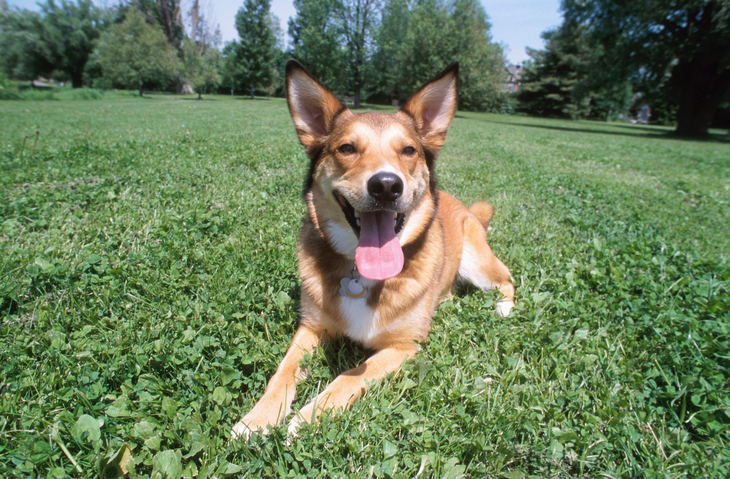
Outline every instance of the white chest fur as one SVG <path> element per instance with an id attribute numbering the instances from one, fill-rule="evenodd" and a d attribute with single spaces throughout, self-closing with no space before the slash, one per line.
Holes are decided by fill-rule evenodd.
<path id="1" fill-rule="evenodd" d="M 365 298 L 353 298 L 346 296 L 339 296 L 339 304 L 342 317 L 346 323 L 345 330 L 346 336 L 361 343 L 367 347 L 371 346 L 374 341 L 382 331 L 378 326 L 379 318 L 379 314 L 374 310 L 368 306 Z M 360 281 L 367 291 L 374 285 L 373 281 L 361 277 Z"/>
<path id="2" fill-rule="evenodd" d="M 346 323 L 345 333 L 348 337 L 361 343 L 366 346 L 370 346 L 379 334 L 379 329 L 377 325 L 379 316 L 377 312 L 368 307 L 364 299 L 355 299 L 347 297 L 340 297 L 340 309 L 342 316 Z"/>

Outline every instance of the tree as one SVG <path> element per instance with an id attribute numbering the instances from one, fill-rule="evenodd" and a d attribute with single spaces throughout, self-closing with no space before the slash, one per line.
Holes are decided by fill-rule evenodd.
<path id="1" fill-rule="evenodd" d="M 184 37 L 185 39 L 184 29 L 180 7 L 180 1 L 172 0 L 132 0 L 131 4 L 142 13 L 147 22 L 151 24 L 157 24 L 161 26 L 168 41 L 177 51 L 182 51 Z"/>
<path id="2" fill-rule="evenodd" d="M 333 91 L 341 95 L 345 93 L 347 89 L 345 84 L 346 78 L 343 67 L 345 59 L 341 41 L 342 33 L 340 23 L 342 4 L 337 0 L 294 0 L 294 6 L 296 10 L 296 16 L 288 21 L 288 31 L 292 41 L 291 56 L 305 65 L 310 72 Z"/>
<path id="3" fill-rule="evenodd" d="M 45 4 L 41 5 L 43 38 L 46 49 L 44 53 L 47 57 L 49 62 L 58 70 L 69 76 L 74 88 L 79 88 L 83 86 L 83 78 L 84 68 L 93 50 L 102 30 L 101 13 L 90 0 L 79 0 L 77 5 L 65 0 L 59 5 L 55 4 L 54 0 L 48 0 Z"/>
<path id="4" fill-rule="evenodd" d="M 103 11 L 95 7 L 90 0 L 80 0 L 75 4 L 65 0 L 58 4 L 52 0 L 48 0 L 41 6 L 41 13 L 36 13 L 25 10 L 5 10 L 0 13 L 0 49 L 3 53 L 3 68 L 9 74 L 17 78 L 30 80 L 39 76 L 46 76 L 61 79 L 70 79 L 74 88 L 83 87 L 83 75 L 86 64 L 104 27 Z"/>
<path id="5" fill-rule="evenodd" d="M 368 82 L 371 90 L 371 98 L 381 99 L 388 103 L 405 97 L 401 83 L 400 54 L 407 31 L 408 19 L 410 14 L 408 0 L 386 0 L 381 10 L 381 19 L 379 28 L 375 35 L 375 51 L 372 58 L 372 66 L 368 73 L 371 75 Z"/>
<path id="6" fill-rule="evenodd" d="M 165 35 L 159 28 L 146 22 L 141 13 L 136 9 L 129 9 L 123 22 L 113 27 L 102 35 L 94 55 L 94 61 L 100 66 L 105 83 L 136 88 L 142 97 L 145 84 L 159 85 L 175 80 L 182 67 L 175 48 L 169 44 Z"/>
<path id="7" fill-rule="evenodd" d="M 3 70 L 8 76 L 21 80 L 31 80 L 35 78 L 42 72 L 51 72 L 54 68 L 41 53 L 44 48 L 42 37 L 41 17 L 39 13 L 23 10 L 17 10 L 3 9 L 0 13 L 0 52 L 1 50 L 0 61 Z"/>
<path id="8" fill-rule="evenodd" d="M 454 0 L 449 8 L 455 43 L 453 55 L 460 60 L 460 81 L 459 104 L 461 108 L 468 110 L 491 111 L 499 111 L 505 103 L 506 63 L 502 47 L 492 42 L 490 31 L 491 26 L 486 12 L 478 0 Z"/>
<path id="9" fill-rule="evenodd" d="M 221 77 L 219 73 L 222 65 L 222 61 L 221 52 L 215 48 L 208 48 L 201 54 L 198 45 L 191 40 L 187 39 L 184 47 L 185 55 L 184 75 L 183 76 L 185 82 L 190 85 L 198 94 L 198 99 L 201 99 L 203 90 L 210 88 L 216 88 L 221 82 Z"/>
<path id="10" fill-rule="evenodd" d="M 197 91 L 198 99 L 202 99 L 202 92 L 208 88 L 216 88 L 221 82 L 220 71 L 222 64 L 221 52 L 217 48 L 220 43 L 220 33 L 217 29 L 213 31 L 206 17 L 201 11 L 198 0 L 194 0 L 189 14 L 189 31 L 183 42 L 183 56 L 184 70 L 181 78 L 184 83 L 183 92 Z"/>
<path id="11" fill-rule="evenodd" d="M 644 88 L 648 101 L 658 94 L 677 106 L 677 134 L 687 136 L 704 136 L 708 134 L 708 126 L 721 101 L 730 88 L 730 2 L 726 0 L 634 0 L 630 2 L 617 2 L 613 0 L 563 0 L 564 21 L 585 27 L 601 53 L 593 62 L 592 74 L 619 81 L 630 79 L 640 88 Z"/>
<path id="12" fill-rule="evenodd" d="M 397 79 L 391 78 L 387 81 L 396 86 L 401 101 L 415 92 L 418 87 L 455 59 L 460 61 L 460 78 L 459 107 L 463 109 L 499 111 L 504 104 L 506 97 L 503 84 L 506 80 L 505 61 L 502 48 L 491 41 L 486 13 L 477 0 L 420 0 L 408 12 L 403 25 L 404 33 L 390 36 L 395 40 L 388 45 L 397 45 L 384 54 L 379 50 L 374 56 L 381 65 L 390 65 L 393 72 L 398 72 Z M 397 20 L 384 19 L 383 26 Z M 398 6 L 393 9 L 398 14 L 404 7 Z M 387 3 L 384 8 L 387 13 L 391 7 Z"/>
<path id="13" fill-rule="evenodd" d="M 373 36 L 378 24 L 378 17 L 381 5 L 380 0 L 342 0 L 342 6 L 340 10 L 341 20 L 341 28 L 345 49 L 344 56 L 348 72 L 349 90 L 353 92 L 353 105 L 356 109 L 360 107 L 362 89 L 365 83 L 366 69 L 369 65 L 370 58 L 374 49 L 373 42 Z"/>
<path id="14" fill-rule="evenodd" d="M 236 18 L 236 27 L 239 34 L 240 40 L 229 43 L 224 49 L 225 64 L 224 71 L 226 82 L 233 89 L 240 86 L 249 87 L 252 100 L 257 87 L 269 86 L 273 79 L 273 63 L 276 57 L 276 49 L 277 39 L 272 27 L 273 21 L 270 9 L 270 0 L 245 0 L 244 6 L 237 11 Z"/>
<path id="15" fill-rule="evenodd" d="M 525 67 L 519 92 L 517 96 L 520 110 L 531 115 L 547 117 L 553 117 L 576 118 L 584 114 L 584 109 L 577 98 L 577 86 L 585 69 L 584 64 L 587 60 L 584 50 L 585 43 L 581 43 L 579 37 L 566 38 L 565 31 L 561 29 L 544 32 L 541 36 L 546 42 L 545 50 L 537 50 L 528 48 L 528 54 L 532 59 Z"/>

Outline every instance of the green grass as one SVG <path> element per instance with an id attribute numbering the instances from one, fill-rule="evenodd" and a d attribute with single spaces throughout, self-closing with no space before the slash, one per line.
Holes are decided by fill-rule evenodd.
<path id="1" fill-rule="evenodd" d="M 130 452 L 136 465 L 129 477 L 564 477 L 720 477 L 730 475 L 730 307 L 728 251 L 730 215 L 730 144 L 721 134 L 704 141 L 677 140 L 661 128 L 546 120 L 459 112 L 437 165 L 441 188 L 467 202 L 485 198 L 497 207 L 489 243 L 514 273 L 518 300 L 508 319 L 495 315 L 496 295 L 467 290 L 442 305 L 434 318 L 430 339 L 403 371 L 377 385 L 345 413 L 326 418 L 287 445 L 283 427 L 247 443 L 228 443 L 229 428 L 256 403 L 296 329 L 299 292 L 295 249 L 303 208 L 300 194 L 307 163 L 282 100 L 242 100 L 215 96 L 199 102 L 171 96 L 104 96 L 95 101 L 0 102 L 0 477 L 95 477 L 109 454 Z M 310 375 L 299 390 L 295 406 L 302 406 L 340 372 L 362 360 L 368 353 L 343 340 L 308 358 Z"/>

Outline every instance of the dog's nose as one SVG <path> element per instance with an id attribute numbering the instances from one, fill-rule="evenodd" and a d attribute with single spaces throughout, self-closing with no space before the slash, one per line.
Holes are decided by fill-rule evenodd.
<path id="1" fill-rule="evenodd" d="M 381 172 L 370 177 L 367 183 L 367 189 L 369 194 L 380 203 L 387 203 L 392 202 L 399 198 L 402 195 L 404 186 L 403 182 L 399 176 L 393 173 L 385 172 Z"/>

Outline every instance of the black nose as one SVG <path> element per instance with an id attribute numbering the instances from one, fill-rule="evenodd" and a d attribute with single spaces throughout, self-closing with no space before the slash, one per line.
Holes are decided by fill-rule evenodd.
<path id="1" fill-rule="evenodd" d="M 380 203 L 387 203 L 392 202 L 399 198 L 403 192 L 403 182 L 399 176 L 393 173 L 383 172 L 374 175 L 367 181 L 367 189 L 369 194 Z"/>

